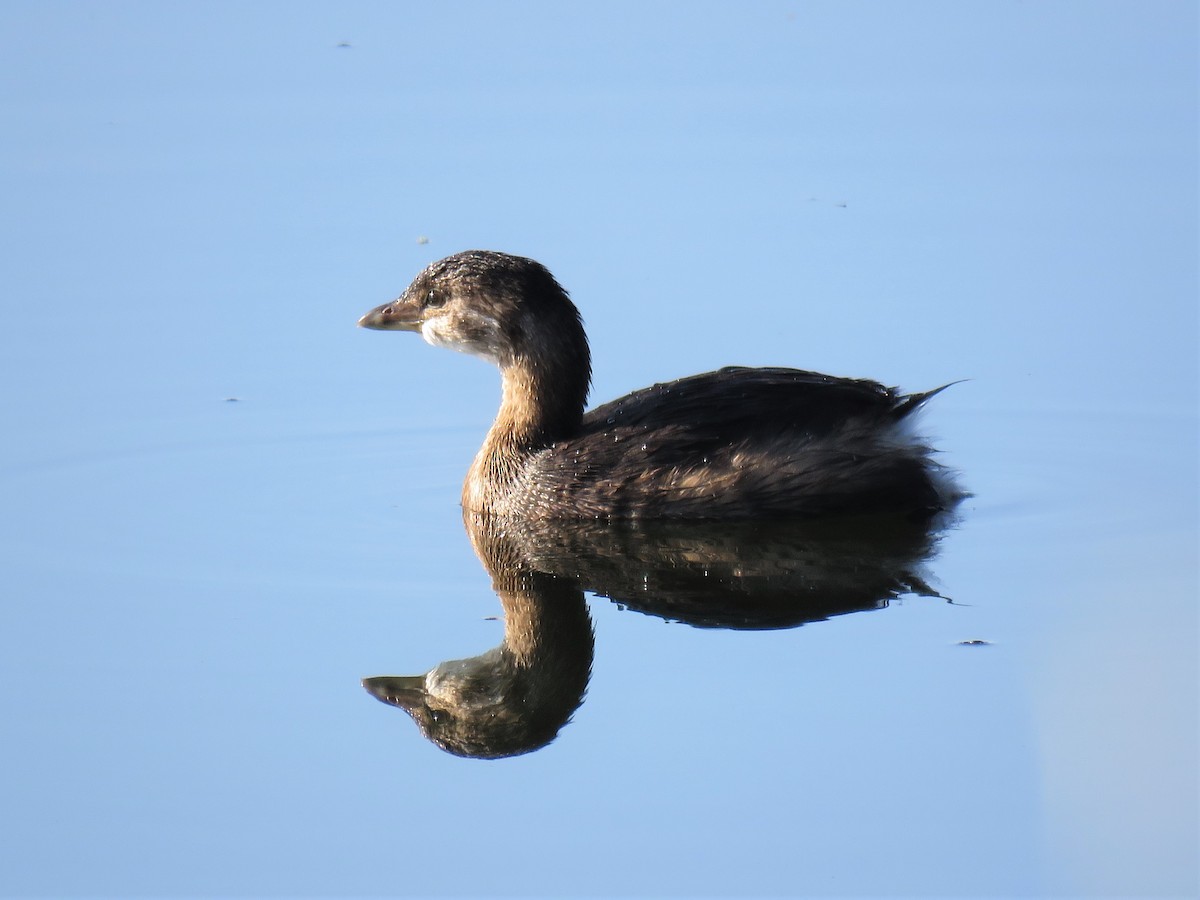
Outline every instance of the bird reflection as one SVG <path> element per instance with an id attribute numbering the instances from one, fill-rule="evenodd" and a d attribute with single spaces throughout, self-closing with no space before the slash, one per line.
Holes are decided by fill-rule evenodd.
<path id="1" fill-rule="evenodd" d="M 939 530 L 892 518 L 850 519 L 841 521 L 713 523 L 501 520 L 464 511 L 464 521 L 474 549 L 491 576 L 504 611 L 504 643 L 476 657 L 442 662 L 421 676 L 378 676 L 364 679 L 363 686 L 379 700 L 406 710 L 427 738 L 449 753 L 473 758 L 498 758 L 530 752 L 551 743 L 584 699 L 593 657 L 593 630 L 583 591 L 606 597 L 628 609 L 699 627 L 749 630 L 789 628 L 843 614 L 882 608 L 901 594 L 937 596 L 920 573 L 933 552 Z"/>
<path id="2" fill-rule="evenodd" d="M 378 699 L 407 710 L 426 737 L 451 754 L 479 758 L 494 758 L 530 752 L 550 742 L 581 702 L 587 685 L 593 654 L 593 631 L 582 590 L 575 581 L 540 569 L 528 561 L 523 538 L 477 514 L 463 514 L 474 549 L 490 573 L 504 611 L 505 637 L 502 645 L 472 658 L 442 662 L 423 676 L 383 676 L 365 679 L 363 685 Z"/>

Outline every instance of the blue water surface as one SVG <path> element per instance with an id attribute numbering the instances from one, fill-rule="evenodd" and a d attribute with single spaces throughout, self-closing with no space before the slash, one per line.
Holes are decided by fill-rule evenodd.
<path id="1" fill-rule="evenodd" d="M 0 147 L 6 285 L 0 341 L 0 498 L 2 751 L 0 893 L 9 896 L 1193 896 L 1197 891 L 1197 344 L 1196 9 L 1189 4 L 721 3 L 607 4 L 111 4 L 10 2 L 3 7 L 6 139 Z M 498 404 L 498 377 L 485 363 L 353 324 L 436 257 L 477 245 L 538 257 L 554 271 L 584 312 L 595 355 L 594 400 L 724 364 L 797 366 L 921 389 L 968 378 L 932 401 L 922 423 L 973 494 L 924 570 L 940 597 L 906 594 L 880 608 L 771 632 L 698 629 L 591 599 L 596 649 L 587 697 L 555 741 L 540 751 L 490 762 L 447 755 L 359 685 L 365 675 L 414 674 L 499 644 L 501 606 L 462 526 L 458 486 Z"/>

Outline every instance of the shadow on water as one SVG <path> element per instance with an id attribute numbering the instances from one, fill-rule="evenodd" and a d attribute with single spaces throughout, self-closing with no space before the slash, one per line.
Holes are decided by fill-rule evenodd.
<path id="1" fill-rule="evenodd" d="M 697 627 L 748 630 L 790 628 L 844 614 L 883 608 L 903 593 L 938 597 L 921 576 L 922 565 L 932 556 L 941 527 L 879 517 L 838 521 L 729 523 L 502 521 L 466 512 L 463 519 L 475 551 L 491 575 L 504 611 L 504 643 L 476 657 L 442 662 L 424 675 L 367 677 L 362 684 L 377 699 L 406 710 L 427 738 L 451 754 L 477 758 L 498 758 L 530 752 L 550 743 L 581 703 L 589 681 L 594 647 L 593 629 L 583 592 L 604 596 L 629 609 Z"/>

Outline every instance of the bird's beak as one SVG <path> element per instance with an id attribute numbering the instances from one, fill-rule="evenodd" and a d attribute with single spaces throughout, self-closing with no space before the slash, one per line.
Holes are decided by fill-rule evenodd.
<path id="1" fill-rule="evenodd" d="M 382 702 L 408 710 L 421 705 L 426 695 L 425 686 L 425 676 L 376 676 L 362 679 L 362 684 L 365 689 Z"/>
<path id="2" fill-rule="evenodd" d="M 420 331 L 422 323 L 421 312 L 417 305 L 401 298 L 375 308 L 361 317 L 357 323 L 359 327 L 378 330 Z"/>

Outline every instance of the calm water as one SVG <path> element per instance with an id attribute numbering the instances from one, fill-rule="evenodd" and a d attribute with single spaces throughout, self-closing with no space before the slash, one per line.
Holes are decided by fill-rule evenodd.
<path id="1" fill-rule="evenodd" d="M 641 611 L 591 597 L 596 647 L 585 701 L 549 747 L 498 762 L 460 759 L 428 743 L 402 712 L 377 703 L 358 685 L 362 676 L 411 674 L 500 645 L 503 609 L 464 529 L 456 503 L 458 481 L 484 425 L 384 429 L 362 409 L 289 411 L 215 397 L 169 419 L 140 417 L 127 403 L 102 418 L 124 417 L 107 447 L 6 465 L 8 617 L 2 700 L 11 735 L 6 805 L 20 825 L 7 840 L 7 883 L 15 893 L 242 893 L 481 894 L 1064 893 L 1133 884 L 1172 891 L 1184 874 L 1151 863 L 1186 859 L 1195 830 L 1195 524 L 1189 498 L 1165 477 L 1185 474 L 1195 424 L 1184 415 L 997 414 L 971 408 L 968 384 L 927 413 L 964 480 L 978 492 L 921 568 L 922 547 L 866 538 L 866 573 L 808 535 L 673 536 L 649 551 L 596 534 L 550 553 L 554 538 L 526 538 L 545 570 L 581 565 L 583 584 L 638 601 L 616 556 L 649 573 Z M 390 403 L 378 419 L 435 418 L 458 398 L 491 399 L 483 369 L 405 336 L 362 336 L 404 372 L 447 356 L 465 377 Z M 654 605 L 692 595 L 679 572 L 699 558 L 709 579 L 754 578 L 732 624 L 808 625 L 760 632 L 665 623 L 697 613 Z M 551 685 L 577 690 L 586 674 L 587 626 L 581 595 L 567 590 L 565 640 L 572 661 L 546 663 Z M 944 599 L 906 591 L 903 575 L 916 565 Z M 539 601 L 508 586 L 510 615 Z M 803 585 L 816 582 L 835 600 L 815 608 Z"/>
<path id="2" fill-rule="evenodd" d="M 1196 896 L 1198 698 L 1196 10 L 1193 4 L 826 3 L 488 4 L 12 3 L 3 4 L 6 141 L 0 143 L 5 288 L 0 333 L 0 614 L 0 894 L 8 896 Z M 485 365 L 399 335 L 355 330 L 357 316 L 394 295 L 428 260 L 477 245 L 538 257 L 581 305 L 595 349 L 594 400 L 722 365 L 790 365 L 924 389 L 967 378 L 931 402 L 923 424 L 973 494 L 953 526 L 934 536 L 789 532 L 469 534 L 458 506 L 459 484 L 497 405 L 497 376 Z M 429 712 L 426 729 L 462 751 L 540 750 L 488 761 L 447 753 L 361 682 L 442 668 L 446 689 L 471 670 L 539 708 L 498 738 Z M 506 614 L 557 638 L 501 651 Z M 536 679 L 510 678 L 505 651 L 535 660 Z M 408 700 L 412 681 L 382 681 L 379 694 Z M 517 576 L 496 564 L 497 548 L 521 561 Z"/>

